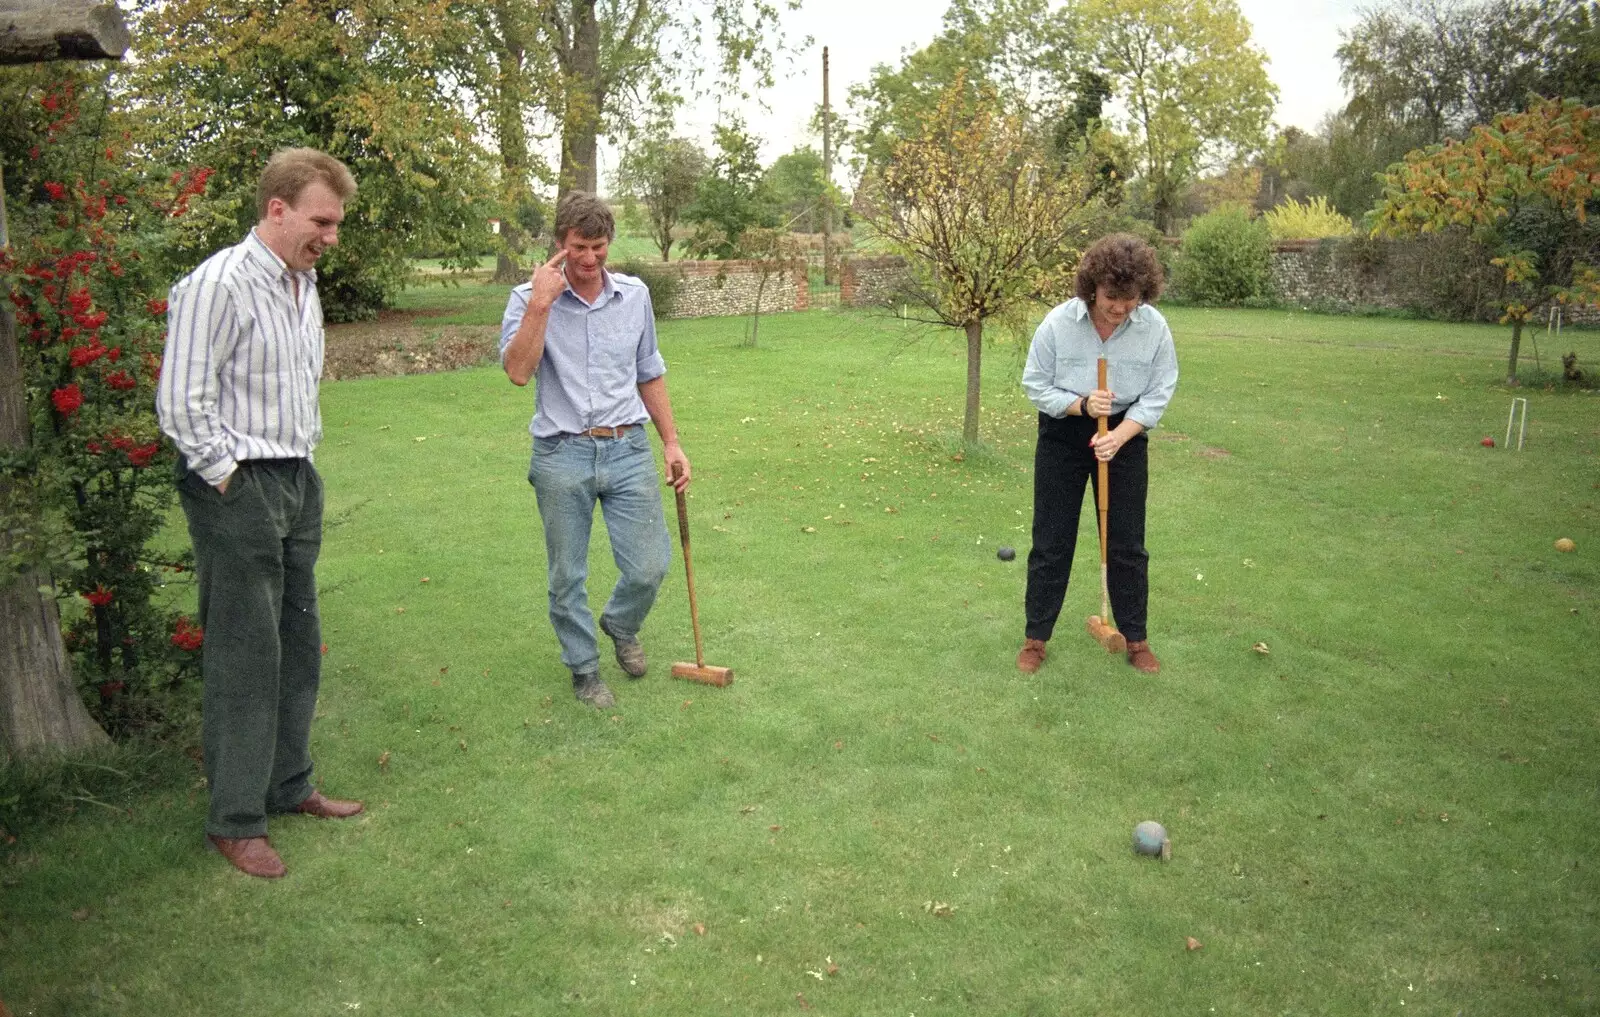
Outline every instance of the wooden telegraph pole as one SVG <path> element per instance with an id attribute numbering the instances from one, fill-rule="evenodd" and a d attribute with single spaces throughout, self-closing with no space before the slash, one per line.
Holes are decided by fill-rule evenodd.
<path id="1" fill-rule="evenodd" d="M 835 281 L 834 260 L 832 242 L 834 224 L 831 188 L 832 155 L 831 132 L 831 109 L 829 95 L 829 49 L 825 45 L 822 50 L 823 68 L 823 98 L 822 103 L 824 176 L 825 190 L 823 199 L 824 215 L 824 237 L 823 242 L 824 282 L 831 285 Z"/>
<path id="2" fill-rule="evenodd" d="M 109 741 L 82 704 L 72 680 L 60 629 L 59 615 L 48 576 L 40 569 L 28 569 L 0 586 L 0 749 L 11 756 L 46 751 L 77 752 Z M 75 59 L 120 59 L 130 43 L 128 28 L 115 3 L 92 0 L 0 0 L 0 64 L 36 63 Z M 24 450 L 30 442 L 28 415 L 14 320 L 9 301 L 0 300 L 0 450 Z M 4 196 L 3 167 L 0 163 L 0 249 L 9 244 Z M 5 533 L 0 533 L 0 552 L 7 550 Z M 0 494 L 9 482 L 0 475 Z"/>

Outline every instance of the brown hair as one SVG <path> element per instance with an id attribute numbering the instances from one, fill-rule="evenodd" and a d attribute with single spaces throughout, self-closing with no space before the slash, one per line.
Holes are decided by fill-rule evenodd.
<path id="1" fill-rule="evenodd" d="M 554 227 L 555 240 L 558 245 L 565 243 L 569 231 L 576 230 L 581 238 L 590 240 L 604 238 L 609 241 L 615 238 L 615 225 L 613 213 L 607 204 L 593 193 L 574 191 L 567 194 L 559 203 L 556 213 Z"/>
<path id="2" fill-rule="evenodd" d="M 278 198 L 293 206 L 306 188 L 314 182 L 321 181 L 345 203 L 356 193 L 357 185 L 350 171 L 342 162 L 319 150 L 301 147 L 278 150 L 271 156 L 260 177 L 257 195 L 258 215 L 265 218 L 270 200 Z"/>
<path id="3" fill-rule="evenodd" d="M 1098 291 L 1112 299 L 1127 299 L 1135 296 L 1145 303 L 1159 298 L 1163 283 L 1163 273 L 1156 251 L 1139 237 L 1126 233 L 1113 233 L 1099 239 L 1084 253 L 1077 270 L 1075 288 L 1076 295 L 1092 306 Z"/>

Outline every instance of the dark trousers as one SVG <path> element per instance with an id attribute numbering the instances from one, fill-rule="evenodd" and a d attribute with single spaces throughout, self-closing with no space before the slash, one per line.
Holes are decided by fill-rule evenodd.
<path id="1" fill-rule="evenodd" d="M 199 621 L 203 628 L 203 746 L 210 801 L 206 833 L 233 839 L 265 835 L 268 812 L 291 812 L 311 793 L 309 739 L 320 679 L 321 641 L 314 569 L 322 538 L 323 483 L 308 459 L 241 462 L 223 494 L 180 465 L 179 491 L 194 549 L 199 590 Z"/>
<path id="2" fill-rule="evenodd" d="M 1097 432 L 1094 417 L 1053 418 L 1040 413 L 1034 480 L 1034 510 L 1025 602 L 1027 638 L 1050 640 L 1069 583 L 1085 490 L 1092 487 L 1098 496 L 1097 461 L 1088 440 Z M 1122 447 L 1109 464 L 1108 551 L 1108 583 L 1113 616 L 1120 632 L 1131 642 L 1147 639 L 1148 555 L 1144 546 L 1148 471 L 1148 439 L 1143 433 Z M 1120 414 L 1107 421 L 1112 428 L 1122 421 Z"/>

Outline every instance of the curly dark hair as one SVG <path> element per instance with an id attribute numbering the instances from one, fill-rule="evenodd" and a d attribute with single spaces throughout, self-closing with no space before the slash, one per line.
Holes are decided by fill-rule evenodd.
<path id="1" fill-rule="evenodd" d="M 1076 295 L 1092 306 L 1098 291 L 1113 299 L 1137 297 L 1144 302 L 1151 302 L 1159 297 L 1163 284 L 1163 272 L 1156 250 L 1139 237 L 1126 233 L 1113 233 L 1100 238 L 1084 253 L 1077 270 L 1075 288 Z"/>

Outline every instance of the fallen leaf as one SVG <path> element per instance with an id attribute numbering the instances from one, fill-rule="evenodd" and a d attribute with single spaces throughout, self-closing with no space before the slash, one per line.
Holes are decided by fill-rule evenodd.
<path id="1" fill-rule="evenodd" d="M 923 907 L 925 911 L 936 917 L 948 917 L 952 915 L 957 908 L 945 902 L 930 901 L 924 901 Z"/>
<path id="2" fill-rule="evenodd" d="M 813 1007 L 806 1000 L 802 993 L 797 993 L 796 997 L 802 1010 L 810 1011 Z"/>
<path id="3" fill-rule="evenodd" d="M 928 733 L 927 736 L 930 741 L 937 743 L 941 741 L 940 737 L 937 735 L 932 733 Z"/>
<path id="4" fill-rule="evenodd" d="M 781 825 L 775 824 L 769 826 L 769 831 L 774 832 L 778 832 L 782 829 Z"/>
<path id="5" fill-rule="evenodd" d="M 385 749 L 378 758 L 377 763 L 380 769 L 387 770 L 391 755 L 389 751 Z"/>
<path id="6" fill-rule="evenodd" d="M 809 526 L 805 526 L 807 527 L 802 527 L 802 532 L 807 533 L 816 533 L 816 528 Z"/>
<path id="7" fill-rule="evenodd" d="M 694 923 L 693 930 L 697 936 L 706 936 L 706 926 L 702 923 Z"/>
<path id="8" fill-rule="evenodd" d="M 402 606 L 396 608 L 395 613 L 398 614 L 404 614 L 406 609 Z"/>
<path id="9" fill-rule="evenodd" d="M 838 964 L 829 964 L 826 970 L 828 975 L 832 976 L 837 975 L 840 971 Z"/>
<path id="10" fill-rule="evenodd" d="M 685 709 L 689 708 L 692 704 L 693 700 L 684 700 L 681 705 L 680 709 Z"/>
<path id="11" fill-rule="evenodd" d="M 1192 936 L 1190 937 L 1186 937 L 1186 950 L 1191 951 L 1195 951 L 1201 949 L 1203 944 Z"/>
<path id="12" fill-rule="evenodd" d="M 1258 641 L 1252 646 L 1252 650 L 1257 653 L 1263 655 L 1267 655 L 1271 652 L 1268 646 L 1265 642 Z"/>
<path id="13" fill-rule="evenodd" d="M 758 810 L 759 806 L 751 804 L 741 807 L 740 812 L 742 814 L 752 814 Z"/>
<path id="14" fill-rule="evenodd" d="M 463 739 L 458 742 L 459 747 L 461 751 L 467 751 L 467 742 Z"/>
<path id="15" fill-rule="evenodd" d="M 844 744 L 842 740 L 839 740 L 834 742 L 833 748 L 836 750 L 842 750 Z"/>
<path id="16" fill-rule="evenodd" d="M 420 583 L 425 584 L 429 583 L 432 580 L 428 577 L 423 577 L 420 579 Z"/>

